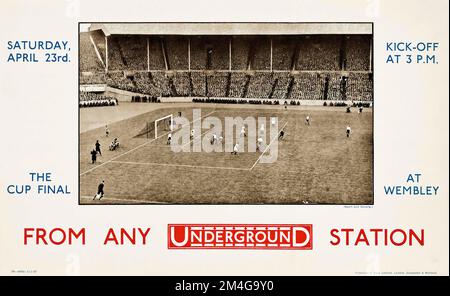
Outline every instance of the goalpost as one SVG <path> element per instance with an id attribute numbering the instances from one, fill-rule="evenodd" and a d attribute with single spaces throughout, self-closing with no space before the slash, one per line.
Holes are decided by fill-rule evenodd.
<path id="1" fill-rule="evenodd" d="M 154 124 L 155 138 L 156 140 L 158 137 L 158 131 L 173 131 L 173 124 L 174 126 L 173 119 L 173 115 L 171 114 L 168 115 L 163 117 L 155 120 Z"/>
<path id="2" fill-rule="evenodd" d="M 154 121 L 148 121 L 146 122 L 144 127 L 143 128 L 135 137 L 144 137 L 148 139 L 151 138 L 157 139 L 161 134 L 163 132 L 168 132 L 173 131 L 174 125 L 174 123 L 173 114 L 170 114 L 163 117 L 159 118 Z"/>

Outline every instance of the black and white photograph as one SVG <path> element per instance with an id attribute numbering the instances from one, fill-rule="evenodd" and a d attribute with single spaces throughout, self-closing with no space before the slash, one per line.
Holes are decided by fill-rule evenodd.
<path id="1" fill-rule="evenodd" d="M 79 24 L 79 204 L 225 204 L 374 205 L 373 173 L 374 169 L 373 129 L 374 89 L 373 68 L 373 23 L 134 23 L 83 23 Z"/>

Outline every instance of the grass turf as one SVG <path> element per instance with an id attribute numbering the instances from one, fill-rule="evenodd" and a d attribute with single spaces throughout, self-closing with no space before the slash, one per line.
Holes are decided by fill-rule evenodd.
<path id="1" fill-rule="evenodd" d="M 373 146 L 372 113 L 370 109 L 360 114 L 355 112 L 347 114 L 344 108 L 331 107 L 327 108 L 302 108 L 284 110 L 280 107 L 272 109 L 246 108 L 219 106 L 201 106 L 202 116 L 209 114 L 223 120 L 224 116 L 241 117 L 278 116 L 280 126 L 287 122 L 285 129 L 285 139 L 278 143 L 278 160 L 270 164 L 256 163 L 261 153 L 241 153 L 236 156 L 224 152 L 208 153 L 204 152 L 190 153 L 175 153 L 165 144 L 167 137 L 163 136 L 157 140 L 133 137 L 149 122 L 171 113 L 175 115 L 180 111 L 192 121 L 192 110 L 197 105 L 179 107 L 168 105 L 159 109 L 108 125 L 111 135 L 106 139 L 104 127 L 85 132 L 80 134 L 80 204 L 91 204 L 163 203 L 190 204 L 373 204 Z M 103 155 L 98 157 L 97 165 L 91 164 L 89 151 L 93 149 L 96 138 L 101 142 Z M 91 201 L 100 180 L 105 180 L 105 197 L 100 201 Z M 117 151 L 106 151 L 114 136 L 119 138 L 121 146 Z M 346 138 L 345 131 L 347 125 L 351 125 L 353 133 L 350 138 Z M 311 126 L 304 125 L 306 114 L 311 116 Z"/>

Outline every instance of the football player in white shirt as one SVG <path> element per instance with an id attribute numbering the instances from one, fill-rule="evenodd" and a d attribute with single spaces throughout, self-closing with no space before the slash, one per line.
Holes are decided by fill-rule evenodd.
<path id="1" fill-rule="evenodd" d="M 241 136 L 242 136 L 246 137 L 245 126 L 242 126 L 241 131 Z"/>
<path id="2" fill-rule="evenodd" d="M 212 135 L 211 141 L 210 142 L 212 146 L 214 144 L 217 143 L 217 136 L 215 133 Z"/>
<path id="3" fill-rule="evenodd" d="M 347 126 L 346 130 L 346 134 L 347 138 L 349 138 L 351 133 L 351 127 L 349 126 Z"/>
<path id="4" fill-rule="evenodd" d="M 306 117 L 306 122 L 304 122 L 308 125 L 310 125 L 310 118 L 308 114 Z"/>
<path id="5" fill-rule="evenodd" d="M 239 144 L 237 143 L 234 145 L 233 152 L 230 153 L 236 155 L 237 155 L 239 147 Z"/>
<path id="6" fill-rule="evenodd" d="M 193 128 L 191 131 L 190 139 L 193 140 L 194 138 L 195 131 Z"/>
<path id="7" fill-rule="evenodd" d="M 259 152 L 263 152 L 261 151 L 262 149 L 263 140 L 261 137 L 257 139 L 257 148 Z"/>
<path id="8" fill-rule="evenodd" d="M 274 126 L 276 122 L 276 118 L 274 116 L 273 118 L 272 116 L 271 121 L 272 126 Z"/>
<path id="9" fill-rule="evenodd" d="M 168 136 L 167 141 L 167 145 L 170 145 L 171 143 L 172 133 L 169 133 Z"/>

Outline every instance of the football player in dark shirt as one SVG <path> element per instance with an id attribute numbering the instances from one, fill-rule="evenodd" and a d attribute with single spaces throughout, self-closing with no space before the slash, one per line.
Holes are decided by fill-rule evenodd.
<path id="1" fill-rule="evenodd" d="M 97 196 L 100 201 L 104 194 L 104 179 L 98 186 L 97 194 L 96 195 L 95 194 L 93 199 L 94 201 Z"/>

